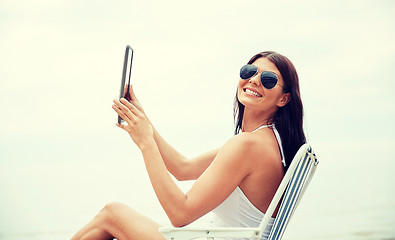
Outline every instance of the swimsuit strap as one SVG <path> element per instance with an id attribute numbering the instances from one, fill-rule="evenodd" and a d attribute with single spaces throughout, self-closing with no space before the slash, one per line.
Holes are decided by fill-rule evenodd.
<path id="1" fill-rule="evenodd" d="M 253 131 L 251 132 L 255 132 L 263 128 L 270 127 L 272 127 L 274 133 L 278 143 L 281 155 L 282 161 L 282 163 L 284 167 L 286 166 L 284 153 L 283 151 L 281 138 L 279 133 L 274 124 L 269 124 L 271 125 L 263 125 L 259 127 Z"/>
<path id="2" fill-rule="evenodd" d="M 282 163 L 285 168 L 286 166 L 286 165 L 284 153 L 283 149 L 282 144 L 281 138 L 279 133 L 274 124 L 273 126 L 273 130 L 277 140 L 280 150 L 282 158 Z"/>
<path id="3" fill-rule="evenodd" d="M 255 132 L 263 128 L 270 127 L 274 126 L 274 124 L 269 124 L 271 125 L 263 125 L 259 127 L 253 131 L 251 132 Z"/>

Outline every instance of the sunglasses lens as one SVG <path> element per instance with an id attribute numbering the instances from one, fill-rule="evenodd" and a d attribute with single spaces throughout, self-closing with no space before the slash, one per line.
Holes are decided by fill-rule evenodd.
<path id="1" fill-rule="evenodd" d="M 261 82 L 263 86 L 267 89 L 272 89 L 277 84 L 278 80 L 277 76 L 274 73 L 270 72 L 262 72 L 261 75 Z"/>
<path id="2" fill-rule="evenodd" d="M 256 74 L 258 70 L 256 66 L 252 65 L 246 65 L 242 67 L 240 71 L 240 78 L 244 80 L 246 80 L 252 77 Z"/>

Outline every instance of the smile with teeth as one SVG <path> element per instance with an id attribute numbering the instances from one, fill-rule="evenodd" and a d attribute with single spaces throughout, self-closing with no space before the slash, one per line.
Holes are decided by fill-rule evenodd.
<path id="1" fill-rule="evenodd" d="M 262 97 L 262 95 L 249 89 L 244 89 L 244 93 L 245 92 L 248 94 L 253 95 L 257 97 Z"/>

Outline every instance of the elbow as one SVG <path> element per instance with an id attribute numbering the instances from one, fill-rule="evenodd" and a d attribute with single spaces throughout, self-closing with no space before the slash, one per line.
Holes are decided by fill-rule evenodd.
<path id="1" fill-rule="evenodd" d="M 174 175 L 173 176 L 179 181 L 184 181 L 193 180 L 193 178 L 191 178 L 190 167 L 190 163 L 188 161 L 184 161 L 178 168 Z"/>
<path id="2" fill-rule="evenodd" d="M 193 221 L 191 221 L 186 218 L 172 218 L 174 219 L 170 219 L 170 221 L 173 227 L 183 227 L 191 223 Z"/>
<path id="3" fill-rule="evenodd" d="M 170 223 L 171 221 L 172 226 L 177 227 L 183 227 L 191 223 L 196 219 L 193 218 L 193 214 L 192 214 L 185 210 L 181 209 L 176 209 L 174 213 L 170 216 L 169 217 Z"/>
<path id="4" fill-rule="evenodd" d="M 187 225 L 188 224 L 184 224 L 183 222 L 174 221 L 171 221 L 172 226 L 175 227 L 183 227 Z"/>
<path id="5" fill-rule="evenodd" d="M 172 175 L 177 179 L 175 180 L 181 181 L 185 181 L 186 180 L 184 174 L 182 172 L 178 172 L 175 174 Z"/>
<path id="6" fill-rule="evenodd" d="M 185 172 L 180 172 L 175 175 L 173 176 L 179 181 L 186 181 L 191 180 Z"/>

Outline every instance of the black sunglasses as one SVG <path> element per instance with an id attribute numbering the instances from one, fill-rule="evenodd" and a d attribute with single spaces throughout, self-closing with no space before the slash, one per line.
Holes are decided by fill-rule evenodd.
<path id="1" fill-rule="evenodd" d="M 267 89 L 271 89 L 275 87 L 277 84 L 281 86 L 282 87 L 278 82 L 278 77 L 275 73 L 267 71 L 263 71 L 265 72 L 262 72 L 260 78 L 262 86 Z M 247 64 L 242 67 L 240 71 L 240 78 L 244 80 L 247 80 L 253 77 L 258 74 L 258 68 L 254 65 Z"/>

